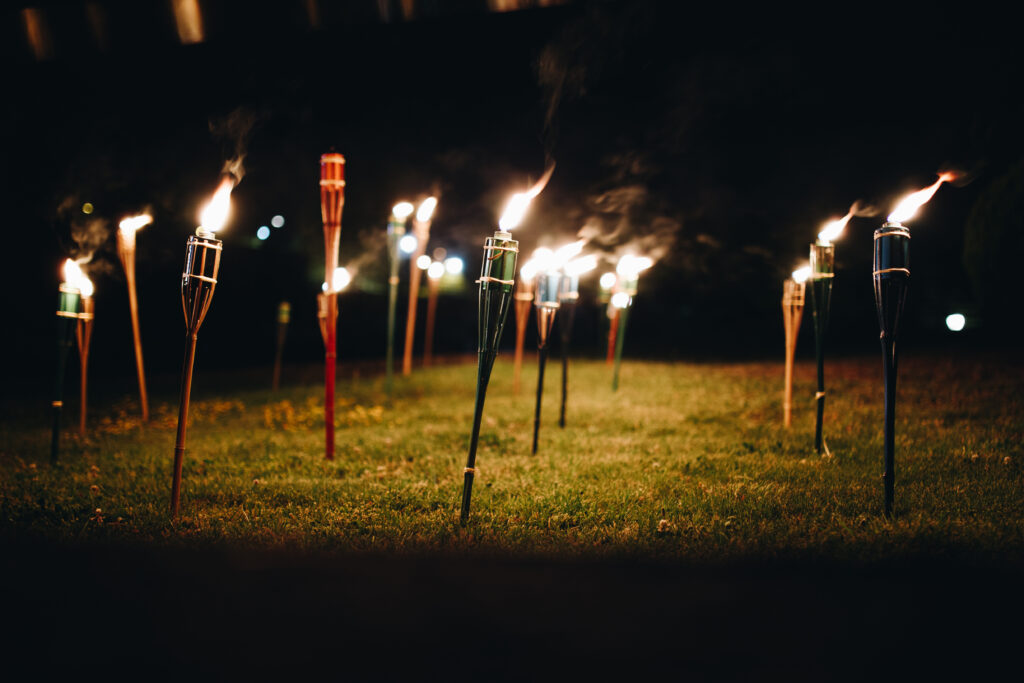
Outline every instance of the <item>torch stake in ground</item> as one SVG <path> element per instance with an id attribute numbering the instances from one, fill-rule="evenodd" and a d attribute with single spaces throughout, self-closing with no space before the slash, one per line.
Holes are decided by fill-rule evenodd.
<path id="1" fill-rule="evenodd" d="M 428 241 L 433 213 L 438 200 L 434 197 L 429 197 L 420 204 L 413 221 L 413 229 L 416 240 L 416 249 L 410 260 L 410 284 L 403 358 L 403 375 L 407 376 L 411 374 L 413 348 L 415 333 L 416 314 L 421 272 L 417 264 L 419 258 L 425 254 Z"/>
<path id="2" fill-rule="evenodd" d="M 80 362 L 80 408 L 79 435 L 84 436 L 86 432 L 87 402 L 87 378 L 88 360 L 94 315 L 94 300 L 92 296 L 91 283 L 82 289 L 81 306 L 82 310 L 79 314 L 75 332 Z"/>
<path id="3" fill-rule="evenodd" d="M 185 350 L 182 374 L 178 420 L 174 456 L 171 493 L 171 517 L 176 519 L 179 509 L 183 463 L 185 450 L 189 405 L 198 331 L 209 309 L 217 282 L 223 242 L 215 238 L 214 232 L 224 225 L 230 209 L 230 193 L 234 185 L 233 178 L 225 178 L 210 203 L 203 211 L 200 225 L 195 234 L 188 237 L 181 285 L 183 309 L 186 327 Z"/>
<path id="4" fill-rule="evenodd" d="M 790 427 L 792 420 L 792 393 L 794 360 L 797 341 L 805 300 L 805 281 L 810 268 L 803 268 L 793 273 L 792 278 L 785 280 L 782 303 L 785 337 L 784 405 L 784 427 Z"/>
<path id="5" fill-rule="evenodd" d="M 832 285 L 834 277 L 834 244 L 818 242 L 810 246 L 811 288 L 810 286 L 813 320 L 814 324 L 817 371 L 815 447 L 819 455 L 827 452 L 823 436 L 823 420 L 825 400 L 824 369 L 824 344 L 830 310 Z"/>
<path id="6" fill-rule="evenodd" d="M 534 274 L 531 260 L 526 262 L 520 269 L 520 278 L 515 290 L 514 298 L 515 302 L 516 338 L 513 371 L 513 391 L 515 395 L 519 395 L 521 384 L 521 372 L 524 350 L 525 338 L 534 296 L 533 290 L 534 286 Z"/>
<path id="7" fill-rule="evenodd" d="M 538 272 L 537 279 L 535 301 L 537 320 L 538 342 L 538 380 L 537 384 L 532 449 L 532 454 L 537 454 L 538 444 L 546 360 L 548 353 L 548 344 L 557 313 L 560 307 L 559 298 L 559 285 L 561 277 L 557 271 Z"/>
<path id="8" fill-rule="evenodd" d="M 279 388 L 284 346 L 288 327 L 290 320 L 290 302 L 284 301 L 279 304 L 277 315 L 277 335 L 274 368 L 272 382 L 272 390 L 276 392 Z"/>
<path id="9" fill-rule="evenodd" d="M 345 173 L 345 159 L 343 155 L 335 153 L 321 155 L 320 164 L 321 170 L 320 189 L 323 229 L 325 245 L 325 280 L 331 279 L 338 266 L 338 257 L 340 238 L 342 210 L 344 205 Z M 327 297 L 324 324 L 325 339 L 325 458 L 331 461 L 334 457 L 335 444 L 334 433 L 334 406 L 336 367 L 337 299 L 334 295 Z"/>
<path id="10" fill-rule="evenodd" d="M 129 301 L 137 375 L 143 420 L 148 423 L 149 415 L 148 396 L 146 386 L 141 339 L 135 274 L 136 234 L 138 230 L 152 222 L 152 217 L 147 213 L 123 219 L 120 223 L 117 235 L 117 252 L 125 273 Z"/>
<path id="11" fill-rule="evenodd" d="M 460 519 L 463 525 L 468 520 L 475 469 L 476 454 L 486 391 L 512 300 L 518 244 L 507 231 L 500 230 L 485 241 L 478 296 L 478 371 L 473 423 L 465 472 Z"/>
<path id="12" fill-rule="evenodd" d="M 399 283 L 399 274 L 400 256 L 399 243 L 406 231 L 406 221 L 409 215 L 413 212 L 414 208 L 410 202 L 401 202 L 393 207 L 392 214 L 387 227 L 387 244 L 389 264 L 387 340 L 386 345 L 386 379 L 385 384 L 387 396 L 391 397 L 393 392 L 394 376 L 394 336 L 396 324 L 397 302 Z"/>
<path id="13" fill-rule="evenodd" d="M 576 309 L 577 298 L 569 299 L 563 298 L 561 303 L 564 310 L 560 319 L 561 355 L 562 372 L 559 426 L 564 429 L 566 422 L 566 413 L 568 377 L 568 351 Z"/>
<path id="14" fill-rule="evenodd" d="M 51 447 L 51 462 L 55 464 L 59 459 L 61 421 L 63 402 L 63 391 L 67 360 L 72 344 L 77 322 L 80 299 L 80 291 L 75 285 L 74 271 L 78 270 L 78 265 L 69 259 L 65 265 L 65 282 L 60 283 L 56 310 L 57 322 L 56 326 L 57 338 L 56 377 L 52 410 L 53 417 Z"/>
<path id="15" fill-rule="evenodd" d="M 876 305 L 881 331 L 880 339 L 883 357 L 884 383 L 884 514 L 891 517 L 894 506 L 894 466 L 895 412 L 897 369 L 897 349 L 896 345 L 900 321 L 902 317 L 908 281 L 910 276 L 909 263 L 910 232 L 898 222 L 886 222 L 874 235 L 873 281 Z"/>

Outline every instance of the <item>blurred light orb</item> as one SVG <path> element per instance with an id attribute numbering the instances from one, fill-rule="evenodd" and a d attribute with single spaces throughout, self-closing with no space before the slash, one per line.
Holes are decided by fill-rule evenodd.
<path id="1" fill-rule="evenodd" d="M 433 250 L 433 256 L 434 260 L 439 261 L 444 261 L 447 255 L 447 251 L 442 247 L 438 247 Z"/>
<path id="2" fill-rule="evenodd" d="M 422 254 L 416 259 L 416 266 L 421 270 L 426 270 L 431 266 L 432 260 L 430 256 Z"/>
<path id="3" fill-rule="evenodd" d="M 945 319 L 946 327 L 951 331 L 956 332 L 962 331 L 964 328 L 966 323 L 966 319 L 964 315 L 959 313 L 949 314 Z"/>
<path id="4" fill-rule="evenodd" d="M 630 296 L 625 292 L 618 292 L 612 296 L 611 301 L 613 307 L 619 309 L 623 309 L 629 306 L 630 302 Z"/>
<path id="5" fill-rule="evenodd" d="M 263 241 L 268 239 L 270 235 L 270 228 L 264 225 L 258 228 L 256 235 L 259 240 Z"/>
<path id="6" fill-rule="evenodd" d="M 89 202 L 85 202 L 81 208 L 82 213 L 88 215 L 93 213 L 94 209 L 93 204 Z"/>
<path id="7" fill-rule="evenodd" d="M 275 228 L 279 228 L 283 227 L 285 223 L 285 218 L 281 215 L 274 215 L 271 220 L 271 225 Z"/>
<path id="8" fill-rule="evenodd" d="M 445 273 L 445 267 L 443 263 L 439 261 L 432 261 L 427 270 L 427 274 L 430 279 L 437 280 L 441 278 Z"/>
<path id="9" fill-rule="evenodd" d="M 599 283 L 602 288 L 606 289 L 611 289 L 615 285 L 617 278 L 615 273 L 609 272 L 605 272 L 600 278 Z"/>
<path id="10" fill-rule="evenodd" d="M 444 262 L 444 267 L 449 274 L 458 275 L 462 273 L 464 269 L 464 263 L 462 259 L 458 257 L 449 257 Z"/>
<path id="11" fill-rule="evenodd" d="M 411 234 L 406 234 L 399 241 L 399 249 L 406 254 L 411 254 L 417 249 L 418 242 L 415 236 Z"/>

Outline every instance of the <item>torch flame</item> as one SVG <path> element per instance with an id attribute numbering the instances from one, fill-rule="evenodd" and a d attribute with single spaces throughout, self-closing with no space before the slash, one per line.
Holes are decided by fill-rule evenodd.
<path id="1" fill-rule="evenodd" d="M 568 262 L 564 268 L 566 275 L 573 277 L 577 277 L 596 268 L 598 263 L 596 254 L 589 254 L 589 255 L 578 258 Z"/>
<path id="2" fill-rule="evenodd" d="M 436 197 L 431 196 L 424 200 L 420 205 L 416 213 L 416 220 L 422 223 L 430 221 L 438 202 Z"/>
<path id="3" fill-rule="evenodd" d="M 328 289 L 328 283 L 323 283 L 322 289 L 328 293 L 337 293 L 342 291 L 347 288 L 351 281 L 351 275 L 347 268 L 339 267 L 334 270 L 331 280 L 331 287 Z"/>
<path id="4" fill-rule="evenodd" d="M 200 215 L 200 227 L 205 230 L 214 233 L 222 228 L 227 221 L 230 211 L 230 195 L 234 185 L 234 179 L 230 176 L 225 176 L 209 203 L 203 209 Z"/>
<path id="5" fill-rule="evenodd" d="M 898 203 L 894 210 L 888 217 L 888 221 L 898 223 L 908 220 L 913 217 L 919 207 L 928 202 L 934 195 L 943 183 L 955 180 L 956 174 L 949 172 L 939 174 L 938 180 L 928 187 L 910 194 Z"/>
<path id="6" fill-rule="evenodd" d="M 523 281 L 527 282 L 531 280 L 536 276 L 537 270 L 537 264 L 535 260 L 531 258 L 522 265 L 520 269 L 520 276 Z"/>
<path id="7" fill-rule="evenodd" d="M 581 239 L 563 246 L 555 250 L 553 257 L 555 268 L 562 268 L 572 259 L 578 255 L 582 250 L 586 241 Z"/>
<path id="8" fill-rule="evenodd" d="M 127 217 L 119 223 L 119 230 L 126 235 L 131 234 L 153 222 L 153 217 L 147 213 L 134 216 Z"/>
<path id="9" fill-rule="evenodd" d="M 508 203 L 499 221 L 499 227 L 501 231 L 508 232 L 520 224 L 533 198 L 537 196 L 544 188 L 548 182 L 554 170 L 554 164 L 552 164 L 538 181 L 528 191 L 513 194 Z"/>
<path id="10" fill-rule="evenodd" d="M 535 273 L 544 272 L 548 272 L 556 269 L 555 258 L 555 254 L 550 248 L 544 247 L 538 247 L 533 253 L 532 260 Z"/>
<path id="11" fill-rule="evenodd" d="M 402 201 L 395 205 L 392 210 L 392 214 L 399 220 L 404 220 L 414 212 L 414 207 L 410 202 Z"/>
<path id="12" fill-rule="evenodd" d="M 77 262 L 71 259 L 66 259 L 63 269 L 64 281 L 66 285 L 78 290 L 83 297 L 91 297 L 94 292 L 94 286 L 90 279 L 86 276 Z"/>
<path id="13" fill-rule="evenodd" d="M 798 283 L 803 283 L 810 277 L 811 273 L 811 267 L 808 265 L 806 265 L 794 271 L 791 276 L 794 281 Z"/>
<path id="14" fill-rule="evenodd" d="M 826 244 L 831 243 L 840 237 L 844 229 L 854 214 L 851 209 L 843 218 L 831 221 L 825 224 L 818 236 L 819 243 Z"/>
<path id="15" fill-rule="evenodd" d="M 637 277 L 639 273 L 649 268 L 653 265 L 653 260 L 648 257 L 640 257 L 627 254 L 621 257 L 616 267 L 617 273 L 627 280 Z"/>

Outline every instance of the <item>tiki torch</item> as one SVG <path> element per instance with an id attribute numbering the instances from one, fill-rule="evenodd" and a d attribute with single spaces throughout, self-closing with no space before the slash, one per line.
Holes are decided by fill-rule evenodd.
<path id="1" fill-rule="evenodd" d="M 889 216 L 886 223 L 874 233 L 873 268 L 873 281 L 876 305 L 881 331 L 880 338 L 883 356 L 884 384 L 884 515 L 892 517 L 894 506 L 894 445 L 897 366 L 897 350 L 896 343 L 910 274 L 909 263 L 910 231 L 901 223 L 912 218 L 920 206 L 930 200 L 942 183 L 954 179 L 953 174 L 944 173 L 935 183 L 904 198 Z"/>
<path id="2" fill-rule="evenodd" d="M 824 343 L 830 311 L 832 285 L 834 277 L 834 262 L 835 248 L 833 241 L 840 235 L 853 214 L 852 209 L 845 217 L 827 223 L 819 234 L 817 241 L 810 246 L 810 269 L 812 314 L 814 323 L 817 370 L 815 447 L 819 455 L 828 452 L 823 436 L 823 420 L 825 397 L 824 374 Z"/>
<path id="3" fill-rule="evenodd" d="M 399 242 L 405 234 L 407 220 L 414 210 L 413 204 L 407 202 L 400 202 L 393 207 L 387 230 L 387 243 L 389 263 L 387 340 L 386 351 L 386 391 L 389 399 L 393 391 L 394 361 L 394 335 L 396 322 L 397 300 L 399 281 L 399 271 L 400 255 Z"/>
<path id="4" fill-rule="evenodd" d="M 618 310 L 610 304 L 618 279 L 615 272 L 606 272 L 599 278 L 599 291 L 598 302 L 606 306 L 606 315 L 609 324 L 606 342 L 606 365 L 613 366 L 615 341 L 617 335 L 618 321 Z"/>
<path id="5" fill-rule="evenodd" d="M 343 155 L 335 153 L 321 155 L 320 164 L 321 169 L 320 190 L 323 229 L 325 245 L 325 278 L 330 278 L 338 266 L 338 256 L 345 183 L 344 177 L 345 159 Z M 337 300 L 335 296 L 328 296 L 323 302 L 326 307 L 322 324 L 325 347 L 325 429 L 326 441 L 325 458 L 332 461 L 334 455 L 334 398 L 335 392 L 336 356 Z"/>
<path id="6" fill-rule="evenodd" d="M 79 435 L 84 436 L 86 432 L 87 400 L 87 377 L 88 359 L 94 315 L 93 284 L 89 278 L 83 272 L 79 286 L 81 297 L 81 311 L 78 315 L 75 333 L 80 361 L 80 408 Z"/>
<path id="7" fill-rule="evenodd" d="M 272 390 L 276 392 L 279 387 L 283 351 L 287 330 L 290 320 L 290 314 L 291 308 L 290 303 L 286 301 L 282 301 L 278 306 L 277 315 L 277 335 L 275 357 L 272 384 Z"/>
<path id="8" fill-rule="evenodd" d="M 437 204 L 437 198 L 429 197 L 421 203 L 416 212 L 413 222 L 413 230 L 417 243 L 416 250 L 410 262 L 410 276 L 409 299 L 403 361 L 403 375 L 408 376 L 411 372 L 417 301 L 419 293 L 420 269 L 425 271 L 426 267 L 421 268 L 419 261 L 425 255 L 433 213 Z"/>
<path id="9" fill-rule="evenodd" d="M 520 269 L 520 275 L 515 290 L 515 304 L 516 338 L 514 361 L 513 386 L 514 394 L 519 395 L 521 380 L 521 371 L 526 331 L 534 297 L 534 289 L 536 273 L 536 262 L 530 258 Z"/>
<path id="10" fill-rule="evenodd" d="M 67 359 L 72 344 L 79 312 L 79 306 L 81 294 L 80 283 L 83 276 L 77 263 L 67 258 L 63 269 L 64 280 L 59 286 L 58 300 L 56 312 L 57 320 L 57 353 L 55 390 L 52 405 L 53 420 L 51 450 L 51 462 L 56 463 L 59 456 L 63 390 Z"/>
<path id="11" fill-rule="evenodd" d="M 802 318 L 805 299 L 805 283 L 810 273 L 810 266 L 805 266 L 793 272 L 791 277 L 784 281 L 784 288 L 782 302 L 785 338 L 784 399 L 783 403 L 784 413 L 784 427 L 790 427 L 792 419 L 792 385 L 794 360 L 798 334 Z"/>
<path id="12" fill-rule="evenodd" d="M 224 226 L 230 212 L 230 195 L 235 183 L 233 176 L 225 176 L 209 203 L 200 213 L 200 224 L 195 234 L 188 237 L 181 285 L 183 307 L 186 326 L 185 354 L 182 375 L 178 421 L 174 457 L 171 496 L 171 519 L 178 517 L 182 470 L 185 448 L 188 413 L 198 331 L 208 311 L 216 285 L 223 243 L 215 237 L 215 232 Z"/>
<path id="13" fill-rule="evenodd" d="M 617 392 L 619 381 L 619 373 L 628 313 L 634 297 L 637 293 L 639 273 L 651 267 L 653 261 L 648 257 L 638 257 L 627 254 L 621 257 L 617 265 L 616 271 L 620 281 L 621 290 L 612 296 L 612 307 L 617 309 L 618 327 L 615 344 L 615 354 L 612 389 Z"/>
<path id="14" fill-rule="evenodd" d="M 139 321 L 135 273 L 136 232 L 154 221 L 150 214 L 141 214 L 123 219 L 119 224 L 119 229 L 117 233 L 117 251 L 125 273 L 128 293 L 133 335 L 137 375 L 139 387 L 142 413 L 144 421 L 148 422 L 149 416 L 148 396 L 146 388 Z"/>
<path id="15" fill-rule="evenodd" d="M 512 239 L 510 231 L 521 222 L 531 201 L 545 186 L 553 171 L 553 165 L 532 188 L 525 192 L 513 194 L 499 222 L 499 229 L 484 244 L 478 295 L 478 371 L 473 423 L 466 466 L 464 470 L 464 483 L 460 519 L 462 525 L 468 521 L 480 426 L 487 387 L 512 299 L 512 290 L 515 284 L 515 270 L 518 251 L 518 242 Z"/>
<path id="16" fill-rule="evenodd" d="M 532 451 L 532 455 L 537 453 L 543 390 L 544 373 L 548 351 L 548 343 L 557 313 L 560 307 L 559 298 L 559 285 L 562 274 L 556 270 L 544 269 L 536 275 L 536 291 L 534 302 L 536 312 L 538 347 L 538 376 L 536 396 Z"/>
<path id="17" fill-rule="evenodd" d="M 428 287 L 428 303 L 425 330 L 423 363 L 425 367 L 431 366 L 432 360 L 433 340 L 437 303 L 441 279 L 446 272 L 444 263 L 440 261 L 433 261 L 427 269 Z"/>
<path id="18" fill-rule="evenodd" d="M 596 268 L 597 260 L 596 255 L 589 255 L 584 257 L 572 260 L 565 265 L 559 288 L 559 301 L 563 310 L 560 319 L 561 348 L 560 348 L 562 367 L 561 400 L 559 426 L 564 429 L 566 417 L 568 359 L 568 350 L 577 303 L 579 299 L 579 276 Z"/>

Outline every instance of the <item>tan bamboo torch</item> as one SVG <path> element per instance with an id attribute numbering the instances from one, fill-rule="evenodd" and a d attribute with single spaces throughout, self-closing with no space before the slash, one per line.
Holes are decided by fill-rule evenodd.
<path id="1" fill-rule="evenodd" d="M 521 266 L 520 273 L 514 296 L 515 306 L 516 336 L 514 359 L 513 390 L 515 395 L 519 394 L 521 386 L 521 373 L 524 350 L 525 338 L 534 296 L 536 272 L 536 263 L 532 258 Z"/>
<path id="2" fill-rule="evenodd" d="M 284 346 L 288 327 L 290 320 L 291 307 L 289 301 L 283 301 L 278 305 L 277 316 L 277 335 L 274 366 L 272 380 L 272 390 L 276 392 L 279 388 Z"/>
<path id="3" fill-rule="evenodd" d="M 427 269 L 422 264 L 421 257 L 425 256 L 433 214 L 438 200 L 434 197 L 428 197 L 419 206 L 414 216 L 413 223 L 413 234 L 416 239 L 416 249 L 410 262 L 410 275 L 409 298 L 403 360 L 403 375 L 407 376 L 411 374 L 417 303 L 419 294 L 420 276 L 420 271 Z"/>
<path id="4" fill-rule="evenodd" d="M 436 311 L 441 280 L 445 273 L 445 264 L 440 261 L 433 261 L 427 269 L 428 291 L 428 302 L 425 329 L 423 365 L 428 368 L 432 363 L 433 345 Z"/>
<path id="5" fill-rule="evenodd" d="M 335 153 L 321 155 L 320 164 L 321 172 L 320 189 L 323 229 L 325 245 L 325 278 L 331 278 L 338 265 L 342 210 L 344 205 L 345 175 L 345 159 L 343 155 Z M 331 461 L 334 457 L 335 444 L 334 433 L 334 407 L 336 368 L 337 297 L 331 295 L 321 300 L 325 307 L 322 325 L 325 347 L 325 458 Z"/>
<path id="6" fill-rule="evenodd" d="M 785 338 L 784 398 L 783 402 L 784 416 L 784 427 L 790 427 L 792 420 L 792 385 L 794 360 L 798 334 L 802 318 L 805 299 L 805 284 L 810 272 L 810 266 L 805 266 L 793 272 L 791 277 L 784 281 L 782 304 Z"/>
<path id="7" fill-rule="evenodd" d="M 137 374 L 143 420 L 148 423 L 149 413 L 148 396 L 146 386 L 140 330 L 135 274 L 136 232 L 154 221 L 150 214 L 141 214 L 123 219 L 119 224 L 117 235 L 117 251 L 125 273 L 131 318 Z"/>
<path id="8" fill-rule="evenodd" d="M 83 437 L 86 433 L 87 409 L 87 378 L 88 360 L 94 315 L 94 286 L 90 279 L 83 273 L 79 287 L 81 295 L 81 309 L 79 313 L 75 332 L 80 362 L 80 401 L 79 434 Z"/>
<path id="9" fill-rule="evenodd" d="M 171 514 L 172 520 L 178 516 L 190 397 L 198 331 L 209 309 L 217 282 L 223 243 L 214 234 L 225 225 L 230 213 L 230 195 L 235 183 L 234 176 L 225 176 L 212 199 L 200 213 L 200 224 L 195 234 L 188 237 L 181 284 L 183 308 L 186 326 L 186 348 L 183 366 L 171 490 Z"/>

